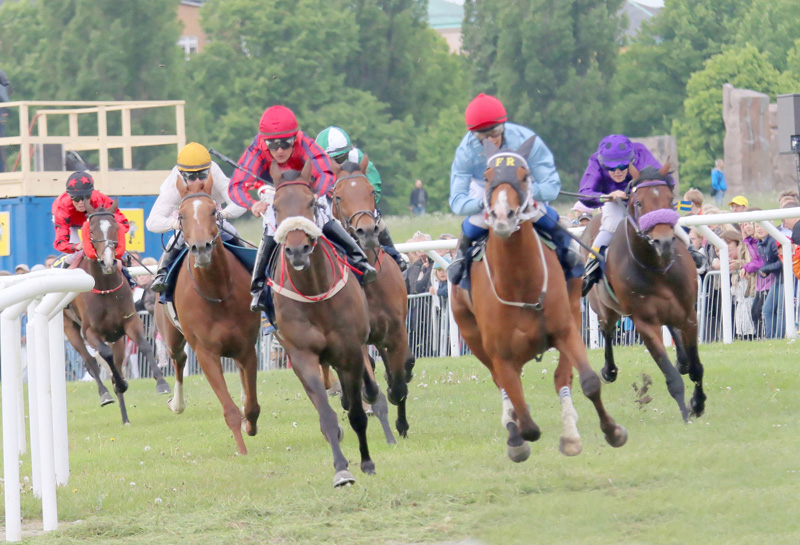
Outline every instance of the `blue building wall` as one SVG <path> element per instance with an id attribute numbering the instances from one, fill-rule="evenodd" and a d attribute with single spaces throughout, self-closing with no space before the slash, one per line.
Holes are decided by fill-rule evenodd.
<path id="1" fill-rule="evenodd" d="M 30 267 L 42 263 L 49 254 L 58 254 L 53 247 L 54 237 L 54 229 L 51 210 L 55 197 L 18 197 L 12 198 L 0 199 L 0 241 L 7 240 L 9 244 L 10 255 L 0 255 L 0 269 L 12 272 L 17 265 L 24 263 Z M 120 196 L 119 207 L 123 209 L 142 209 L 145 221 L 156 199 L 156 196 Z M 134 227 L 145 233 L 144 240 L 145 251 L 141 252 L 142 256 L 159 258 L 162 252 L 161 235 L 148 232 L 143 224 Z M 3 212 L 8 214 L 8 223 L 6 226 Z"/>

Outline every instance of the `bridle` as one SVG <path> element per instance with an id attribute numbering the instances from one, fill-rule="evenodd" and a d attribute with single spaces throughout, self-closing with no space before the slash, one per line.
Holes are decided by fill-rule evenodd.
<path id="1" fill-rule="evenodd" d="M 117 239 L 111 240 L 103 238 L 104 239 L 95 239 L 91 234 L 91 228 L 90 231 L 90 241 L 93 245 L 96 243 L 106 243 L 106 245 L 111 247 L 115 252 L 118 245 Z M 87 220 L 91 222 L 92 218 L 99 216 L 111 216 L 113 219 L 115 215 L 114 212 L 108 211 L 96 211 L 98 212 L 93 212 L 87 215 Z M 99 262 L 103 260 L 100 253 L 96 251 L 96 246 L 95 248 L 95 252 L 97 255 L 96 260 Z"/>
<path id="2" fill-rule="evenodd" d="M 215 219 L 218 228 L 216 235 L 212 238 L 211 243 L 212 252 L 220 238 L 222 230 L 221 226 L 222 220 L 220 212 L 216 207 L 216 203 L 210 195 L 204 192 L 190 193 L 183 197 L 180 202 L 181 206 L 186 200 L 197 198 L 206 198 L 211 199 L 215 206 Z M 224 298 L 215 298 L 208 296 L 202 292 L 192 272 L 192 269 L 188 257 L 186 259 L 187 271 L 192 281 L 195 292 L 206 300 L 212 303 L 221 303 L 231 297 L 234 291 L 235 287 L 231 282 L 231 290 Z M 179 229 L 183 234 L 183 218 L 179 214 Z M 183 236 L 184 244 L 188 249 L 189 244 Z"/>
<path id="3" fill-rule="evenodd" d="M 655 250 L 654 242 L 648 233 L 658 224 L 668 224 L 674 227 L 677 222 L 679 215 L 671 208 L 662 208 L 640 215 L 641 202 L 638 198 L 637 191 L 643 188 L 664 186 L 672 190 L 668 180 L 648 180 L 636 184 L 630 183 L 628 188 L 629 204 L 625 209 L 628 223 L 633 229 L 637 237 L 641 238 L 651 249 Z M 648 270 L 665 273 L 671 268 L 675 261 L 674 255 L 664 268 L 654 268 L 646 265 L 639 260 L 632 249 L 629 231 L 626 227 L 626 239 L 628 251 L 633 260 L 641 267 Z M 629 209 L 632 205 L 633 215 Z"/>
<path id="4" fill-rule="evenodd" d="M 380 219 L 380 213 L 377 207 L 377 200 L 374 190 L 372 191 L 373 203 L 373 210 L 359 210 L 350 215 L 345 214 L 341 207 L 341 196 L 337 200 L 336 192 L 341 181 L 353 179 L 365 179 L 369 184 L 369 181 L 363 173 L 352 173 L 337 180 L 334 185 L 331 194 L 334 195 L 333 201 L 335 215 L 344 219 L 343 223 L 351 235 L 355 236 L 357 231 L 358 221 L 363 216 L 370 216 L 377 224 Z"/>

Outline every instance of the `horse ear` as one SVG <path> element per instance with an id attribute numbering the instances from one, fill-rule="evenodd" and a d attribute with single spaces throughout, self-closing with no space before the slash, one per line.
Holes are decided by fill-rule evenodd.
<path id="1" fill-rule="evenodd" d="M 95 212 L 96 208 L 91 205 L 91 203 L 90 199 L 86 199 L 84 200 L 85 204 L 85 208 L 87 213 L 87 215 Z"/>
<path id="2" fill-rule="evenodd" d="M 209 169 L 209 174 L 202 186 L 202 191 L 207 194 L 211 195 L 211 192 L 213 187 L 213 183 L 214 183 L 211 171 Z"/>
<path id="3" fill-rule="evenodd" d="M 491 168 L 487 168 L 484 172 L 484 176 L 487 182 L 491 183 L 493 181 L 494 175 L 494 169 Z"/>
<path id="4" fill-rule="evenodd" d="M 516 151 L 520 156 L 527 158 L 530 153 L 532 149 L 536 139 L 536 135 L 533 135 L 525 141 Z"/>
<path id="5" fill-rule="evenodd" d="M 341 167 L 340 166 L 336 161 L 332 160 L 330 162 L 331 166 L 331 170 L 334 175 L 334 176 L 338 177 L 338 175 L 341 171 Z"/>
<path id="6" fill-rule="evenodd" d="M 109 212 L 116 212 L 118 208 L 118 198 L 114 198 L 112 204 L 111 209 L 110 207 Z"/>
<path id="7" fill-rule="evenodd" d="M 185 197 L 188 193 L 188 184 L 185 183 L 181 175 L 179 173 L 176 179 L 176 187 L 181 198 Z"/>
<path id="8" fill-rule="evenodd" d="M 633 180 L 639 179 L 640 175 L 641 175 L 637 168 L 631 163 L 629 167 L 629 172 Z"/>
<path id="9" fill-rule="evenodd" d="M 277 161 L 273 160 L 271 163 L 269 173 L 275 187 L 279 185 L 281 177 L 281 171 Z"/>
<path id="10" fill-rule="evenodd" d="M 525 181 L 529 173 L 528 169 L 522 166 L 519 166 L 517 170 L 517 178 L 521 181 Z"/>
<path id="11" fill-rule="evenodd" d="M 365 152 L 359 164 L 359 168 L 362 173 L 366 173 L 369 164 L 369 160 L 367 155 Z"/>
<path id="12" fill-rule="evenodd" d="M 658 171 L 661 176 L 667 176 L 669 173 L 670 164 L 669 163 L 669 158 L 665 163 Z"/>
<path id="13" fill-rule="evenodd" d="M 306 162 L 301 172 L 300 177 L 302 180 L 309 181 L 311 180 L 311 177 L 312 165 L 310 161 L 306 161 Z"/>
<path id="14" fill-rule="evenodd" d="M 499 150 L 495 144 L 488 138 L 483 141 L 483 145 L 486 153 L 487 158 L 492 156 L 499 152 Z"/>

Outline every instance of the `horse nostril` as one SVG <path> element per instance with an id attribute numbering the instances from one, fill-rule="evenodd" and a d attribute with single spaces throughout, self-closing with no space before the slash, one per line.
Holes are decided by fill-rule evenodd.
<path id="1" fill-rule="evenodd" d="M 364 229 L 362 228 L 358 228 L 356 231 L 357 236 L 360 237 L 364 237 L 365 235 Z"/>
<path id="2" fill-rule="evenodd" d="M 311 248 L 310 244 L 305 244 L 303 247 L 303 253 L 306 254 L 310 254 L 312 248 Z"/>
<path id="3" fill-rule="evenodd" d="M 373 233 L 377 235 L 379 231 L 379 228 L 377 224 L 373 226 Z"/>

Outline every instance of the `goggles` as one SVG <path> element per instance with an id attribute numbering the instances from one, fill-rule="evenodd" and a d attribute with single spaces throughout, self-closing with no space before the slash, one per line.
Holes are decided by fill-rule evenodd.
<path id="1" fill-rule="evenodd" d="M 605 169 L 610 172 L 627 170 L 629 168 L 629 164 L 620 164 L 622 165 L 610 166 L 604 165 Z"/>
<path id="2" fill-rule="evenodd" d="M 90 198 L 88 196 L 78 195 L 70 195 L 70 199 L 75 203 L 78 203 L 86 200 Z"/>
<path id="3" fill-rule="evenodd" d="M 264 139 L 265 144 L 269 150 L 275 151 L 279 149 L 286 150 L 290 149 L 294 144 L 297 137 L 293 136 L 288 138 L 274 139 Z"/>
<path id="4" fill-rule="evenodd" d="M 187 182 L 198 180 L 206 180 L 209 175 L 209 168 L 197 171 L 180 171 L 182 178 Z"/>
<path id="5" fill-rule="evenodd" d="M 478 131 L 471 131 L 480 142 L 490 137 L 498 137 L 504 133 L 504 124 L 501 123 L 487 129 Z"/>

